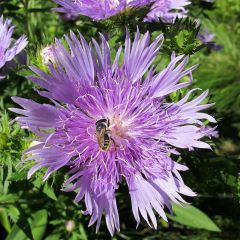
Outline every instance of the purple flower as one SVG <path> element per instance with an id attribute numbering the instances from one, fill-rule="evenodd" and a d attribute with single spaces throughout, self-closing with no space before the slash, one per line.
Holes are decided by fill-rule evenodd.
<path id="1" fill-rule="evenodd" d="M 197 37 L 198 37 L 199 40 L 211 50 L 217 51 L 222 49 L 222 46 L 215 43 L 213 40 L 215 36 L 215 34 L 211 33 L 206 29 L 203 33 L 199 33 Z"/>
<path id="2" fill-rule="evenodd" d="M 164 22 L 172 23 L 177 17 L 179 18 L 186 17 L 187 11 L 184 7 L 191 3 L 186 0 L 133 0 L 105 0 L 107 1 L 99 0 L 53 0 L 57 3 L 62 7 L 55 8 L 54 10 L 76 17 L 78 15 L 84 15 L 94 19 L 95 20 L 105 19 L 117 14 L 129 8 L 141 7 L 152 4 L 151 10 L 144 21 L 158 21 L 160 17 Z"/>
<path id="3" fill-rule="evenodd" d="M 53 0 L 57 3 L 62 7 L 55 8 L 56 11 L 61 12 L 66 14 L 67 13 L 73 16 L 82 15 L 84 15 L 94 19 L 94 20 L 105 19 L 117 14 L 125 9 L 128 5 L 129 0 L 108 0 L 104 1 L 100 0 Z"/>
<path id="4" fill-rule="evenodd" d="M 113 52 L 102 34 L 100 45 L 93 39 L 92 44 L 88 44 L 81 34 L 79 38 L 72 33 L 65 37 L 70 50 L 66 49 L 58 39 L 54 45 L 53 53 L 55 60 L 55 65 L 49 64 L 48 74 L 35 67 L 30 67 L 37 75 L 28 78 L 45 90 L 38 90 L 39 94 L 54 101 L 55 105 L 40 104 L 30 100 L 17 97 L 12 98 L 22 109 L 15 108 L 10 110 L 22 115 L 16 118 L 23 128 L 27 128 L 40 137 L 35 140 L 41 143 L 26 150 L 23 156 L 22 163 L 30 161 L 31 168 L 28 174 L 29 179 L 38 169 L 46 168 L 45 181 L 52 173 L 65 166 L 69 168 L 69 178 L 64 184 L 64 191 L 77 191 L 75 202 L 85 199 L 86 209 L 85 214 L 91 215 L 90 225 L 97 223 L 97 231 L 104 213 L 107 226 L 111 234 L 120 230 L 117 204 L 115 194 L 120 184 L 126 181 L 132 204 L 133 215 L 139 225 L 141 216 L 147 221 L 150 226 L 157 227 L 157 221 L 154 213 L 154 209 L 163 219 L 167 220 L 164 207 L 171 208 L 171 201 L 178 203 L 185 202 L 180 195 L 195 196 L 194 192 L 184 184 L 179 172 L 187 170 L 187 167 L 172 160 L 170 156 L 180 154 L 175 148 L 187 149 L 204 148 L 210 149 L 210 145 L 200 140 L 204 137 L 210 137 L 216 133 L 214 128 L 207 126 L 202 122 L 216 122 L 213 117 L 200 111 L 210 107 L 212 104 L 200 104 L 208 95 L 207 91 L 192 100 L 192 95 L 197 89 L 190 90 L 179 102 L 167 102 L 167 96 L 173 92 L 190 85 L 192 81 L 192 72 L 196 66 L 185 69 L 189 57 L 172 55 L 170 64 L 159 73 L 153 64 L 163 40 L 163 36 L 159 35 L 151 44 L 148 31 L 141 37 L 139 30 L 132 43 L 127 31 L 124 52 L 120 46 L 113 61 L 110 60 Z"/>
<path id="5" fill-rule="evenodd" d="M 163 22 L 170 23 L 174 23 L 175 19 L 178 18 L 184 18 L 187 16 L 187 12 L 189 12 L 184 7 L 188 5 L 192 3 L 191 2 L 187 0 L 156 0 L 151 8 L 151 11 L 148 13 L 146 18 L 145 21 L 149 21 L 150 22 L 154 21 L 158 21 L 159 17 Z"/>
<path id="6" fill-rule="evenodd" d="M 209 42 L 212 42 L 215 36 L 215 34 L 213 34 L 206 30 L 204 33 L 202 33 L 198 34 L 198 39 L 204 43 L 205 44 Z"/>
<path id="7" fill-rule="evenodd" d="M 24 35 L 20 37 L 17 41 L 12 44 L 12 37 L 14 29 L 14 26 L 11 26 L 11 20 L 7 19 L 6 18 L 5 22 L 2 15 L 0 18 L 0 70 L 5 64 L 5 63 L 10 61 L 19 53 L 26 47 L 27 43 L 27 39 Z M 0 75 L 0 79 L 2 79 L 5 77 L 1 76 Z"/>

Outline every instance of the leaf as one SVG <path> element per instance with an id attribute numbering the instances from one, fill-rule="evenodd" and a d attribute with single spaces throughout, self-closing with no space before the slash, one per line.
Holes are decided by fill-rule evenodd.
<path id="1" fill-rule="evenodd" d="M 18 69 L 17 73 L 19 76 L 23 76 L 24 77 L 32 75 L 32 71 L 28 69 L 24 68 L 19 70 Z"/>
<path id="2" fill-rule="evenodd" d="M 50 224 L 54 226 L 62 224 L 64 224 L 64 220 L 62 219 L 56 219 L 58 220 L 53 220 L 49 222 Z"/>
<path id="3" fill-rule="evenodd" d="M 85 230 L 83 225 L 81 223 L 79 226 L 79 231 L 81 236 L 80 239 L 83 240 L 87 240 L 88 238 Z"/>
<path id="4" fill-rule="evenodd" d="M 8 209 L 8 214 L 12 221 L 15 223 L 18 221 L 20 213 L 18 209 L 15 207 L 14 206 L 10 206 Z"/>
<path id="5" fill-rule="evenodd" d="M 193 206 L 187 204 L 183 204 L 183 207 L 176 204 L 173 204 L 173 210 L 174 216 L 170 215 L 169 218 L 181 224 L 191 227 L 209 230 L 210 231 L 221 232 L 221 231 L 218 227 L 207 215 L 197 208 Z"/>
<path id="6" fill-rule="evenodd" d="M 1 133 L 0 131 L 0 148 L 1 152 L 6 146 L 7 148 L 8 137 L 5 133 Z"/>
<path id="7" fill-rule="evenodd" d="M 79 238 L 79 234 L 76 232 L 74 232 L 70 235 L 72 236 L 68 239 L 71 240 L 78 240 L 82 238 Z"/>
<path id="8" fill-rule="evenodd" d="M 52 187 L 50 186 L 49 185 L 47 181 L 44 186 L 43 191 L 48 197 L 56 201 L 57 199 L 57 198 L 54 192 Z"/>
<path id="9" fill-rule="evenodd" d="M 6 231 L 9 232 L 11 231 L 11 228 L 7 213 L 6 209 L 0 208 L 0 222 Z"/>
<path id="10" fill-rule="evenodd" d="M 10 181 L 19 181 L 26 180 L 27 176 L 27 172 L 25 171 L 18 171 L 20 172 L 15 172 L 7 179 Z"/>
<path id="11" fill-rule="evenodd" d="M 32 215 L 33 219 L 29 225 L 29 223 L 23 214 L 19 214 L 21 215 L 18 221 L 13 227 L 6 240 L 14 240 L 12 239 L 23 240 L 33 239 L 36 240 L 42 240 L 46 230 L 48 218 L 48 215 L 46 210 L 41 210 Z"/>
<path id="12" fill-rule="evenodd" d="M 48 214 L 47 210 L 41 210 L 37 212 L 33 215 L 33 220 L 31 224 L 31 227 L 34 240 L 39 240 L 43 239 L 43 237 L 45 233 L 47 226 L 48 218 Z"/>
<path id="13" fill-rule="evenodd" d="M 7 113 L 6 112 L 2 115 L 1 120 L 1 124 L 0 128 L 2 132 L 2 133 L 6 133 L 4 134 L 9 135 L 10 133 L 9 121 Z"/>
<path id="14" fill-rule="evenodd" d="M 33 181 L 33 184 L 36 188 L 40 188 L 41 187 L 43 183 L 42 179 L 37 178 Z"/>
<path id="15" fill-rule="evenodd" d="M 8 235 L 6 239 L 7 240 L 11 240 L 15 239 L 20 240 L 26 240 L 30 238 L 27 238 L 27 237 L 21 228 L 16 224 L 14 224 L 11 231 Z"/>
<path id="16" fill-rule="evenodd" d="M 22 206 L 18 205 L 18 209 L 20 213 L 19 218 L 16 224 L 18 226 L 13 229 L 12 228 L 13 234 L 16 234 L 21 236 L 21 237 L 25 236 L 24 240 L 25 239 L 29 239 L 33 240 L 34 239 L 33 236 L 30 224 L 28 220 L 27 216 L 24 211 L 21 207 Z M 15 239 L 19 239 L 17 238 L 10 238 L 10 240 Z M 23 231 L 23 235 L 22 233 Z"/>
<path id="17" fill-rule="evenodd" d="M 61 234 L 59 233 L 55 234 L 52 234 L 48 236 L 45 240 L 59 240 L 61 236 Z"/>
<path id="18" fill-rule="evenodd" d="M 18 196 L 14 194 L 6 194 L 8 195 L 4 195 L 0 196 L 0 203 L 14 203 L 18 198 Z"/>

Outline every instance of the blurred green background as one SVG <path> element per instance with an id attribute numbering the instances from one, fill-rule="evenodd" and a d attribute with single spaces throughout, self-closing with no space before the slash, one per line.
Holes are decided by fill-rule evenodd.
<path id="1" fill-rule="evenodd" d="M 189 8 L 189 19 L 178 21 L 172 26 L 161 23 L 149 24 L 140 22 L 146 8 L 128 13 L 123 17 L 118 17 L 100 22 L 91 22 L 87 17 L 81 17 L 74 21 L 62 21 L 58 14 L 51 11 L 55 4 L 50 0 L 43 1 L 37 0 L 1 0 L 0 5 L 0 14 L 12 19 L 13 23 L 16 27 L 15 32 L 16 37 L 24 33 L 28 36 L 29 42 L 28 47 L 16 59 L 22 65 L 1 69 L 7 76 L 0 84 L 0 224 L 0 239 L 14 240 L 29 239 L 39 240 L 76 239 L 111 239 L 103 220 L 99 233 L 95 235 L 95 226 L 88 228 L 89 216 L 82 216 L 83 204 L 73 204 L 74 193 L 64 193 L 60 191 L 66 169 L 61 170 L 44 183 L 41 179 L 43 172 L 39 172 L 30 180 L 26 179 L 27 169 L 21 171 L 17 164 L 20 160 L 22 153 L 32 142 L 25 140 L 30 134 L 23 130 L 15 123 L 10 122 L 16 116 L 7 110 L 14 105 L 9 97 L 16 95 L 34 99 L 42 102 L 46 101 L 34 92 L 32 83 L 25 78 L 30 72 L 26 65 L 36 65 L 41 68 L 45 68 L 40 53 L 42 48 L 53 42 L 56 37 L 60 38 L 71 29 L 75 32 L 79 30 L 88 40 L 92 37 L 98 38 L 98 31 L 108 33 L 110 44 L 113 49 L 123 41 L 124 24 L 134 33 L 137 24 L 142 32 L 149 28 L 153 38 L 160 32 L 164 32 L 166 40 L 156 63 L 160 69 L 166 66 L 172 51 L 191 55 L 190 64 L 199 64 L 199 68 L 194 73 L 194 82 L 192 88 L 210 89 L 210 102 L 215 102 L 215 106 L 210 111 L 218 120 L 219 138 L 212 140 L 213 151 L 205 150 L 197 150 L 193 152 L 182 151 L 182 157 L 177 159 L 189 167 L 189 171 L 185 172 L 183 177 L 187 185 L 197 192 L 198 196 L 193 199 L 185 199 L 192 204 L 181 208 L 174 205 L 174 215 L 169 215 L 169 223 L 159 219 L 158 230 L 152 230 L 143 222 L 136 230 L 136 224 L 132 216 L 130 200 L 125 186 L 121 187 L 117 195 L 121 224 L 121 232 L 116 234 L 112 239 L 165 239 L 169 240 L 182 239 L 200 240 L 209 239 L 213 240 L 224 239 L 240 239 L 240 101 L 240 0 L 216 0 L 214 4 L 209 1 L 193 0 Z M 208 43 L 203 45 L 197 36 L 198 31 L 203 34 L 206 30 L 216 35 L 213 40 L 223 48 L 215 52 Z M 201 23 L 200 30 L 194 22 L 198 18 Z M 176 100 L 181 96 L 173 94 L 172 100 Z"/>

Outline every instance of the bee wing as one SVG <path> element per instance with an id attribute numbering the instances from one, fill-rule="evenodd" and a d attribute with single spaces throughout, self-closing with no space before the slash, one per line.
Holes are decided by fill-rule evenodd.
<path id="1" fill-rule="evenodd" d="M 99 146 L 103 146 L 104 142 L 104 140 L 105 130 L 103 129 L 100 130 L 102 131 L 96 131 L 96 134 Z"/>

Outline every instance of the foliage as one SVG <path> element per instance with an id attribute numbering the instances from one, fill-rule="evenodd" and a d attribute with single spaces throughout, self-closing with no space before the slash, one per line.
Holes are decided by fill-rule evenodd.
<path id="1" fill-rule="evenodd" d="M 186 199 L 193 204 L 185 208 L 173 207 L 173 215 L 169 214 L 169 223 L 159 220 L 159 226 L 157 231 L 151 229 L 143 222 L 136 231 L 134 219 L 130 214 L 130 200 L 124 185 L 118 196 L 120 217 L 122 221 L 121 232 L 115 235 L 112 239 L 194 239 L 238 239 L 240 235 L 239 225 L 240 203 L 240 179 L 238 174 L 240 170 L 240 55 L 239 49 L 240 35 L 240 1 L 226 0 L 218 0 L 213 5 L 200 0 L 194 0 L 190 10 L 190 17 L 184 20 L 177 20 L 174 25 L 165 24 L 161 22 L 150 24 L 141 21 L 147 9 L 135 10 L 101 22 L 93 22 L 83 16 L 74 21 L 63 21 L 59 19 L 59 15 L 50 10 L 54 5 L 53 1 L 27 0 L 2 0 L 0 4 L 0 12 L 6 17 L 10 17 L 16 26 L 16 35 L 27 34 L 29 41 L 26 51 L 22 56 L 24 60 L 22 65 L 14 68 L 3 69 L 7 72 L 7 78 L 0 82 L 0 158 L 0 237 L 7 240 L 22 239 L 46 240 L 65 239 L 110 239 L 109 235 L 103 222 L 99 233 L 95 235 L 95 229 L 87 226 L 89 218 L 82 214 L 83 205 L 73 203 L 74 194 L 61 192 L 60 189 L 66 173 L 65 168 L 53 176 L 46 182 L 42 181 L 42 172 L 37 173 L 34 178 L 27 180 L 27 173 L 29 166 L 18 165 L 23 151 L 32 143 L 30 135 L 11 120 L 16 117 L 6 109 L 14 106 L 10 97 L 16 95 L 46 101 L 38 96 L 32 89 L 33 85 L 24 78 L 31 73 L 26 65 L 34 64 L 43 67 L 40 51 L 45 46 L 53 42 L 55 37 L 61 37 L 71 29 L 75 32 L 80 31 L 88 40 L 92 37 L 98 37 L 98 31 L 108 33 L 111 47 L 117 46 L 122 42 L 125 25 L 134 33 L 137 24 L 141 32 L 149 30 L 154 38 L 159 32 L 163 32 L 166 40 L 162 49 L 162 54 L 158 61 L 159 66 L 167 62 L 172 51 L 178 54 L 191 54 L 191 63 L 200 64 L 194 75 L 194 85 L 203 89 L 210 89 L 211 96 L 210 101 L 216 103 L 212 114 L 217 117 L 219 124 L 219 139 L 212 142 L 213 151 L 200 150 L 190 154 L 183 151 L 182 157 L 177 160 L 183 162 L 191 169 L 183 176 L 186 181 L 198 194 L 197 199 Z M 224 47 L 216 52 L 206 48 L 197 38 L 197 34 L 206 28 L 217 36 L 213 40 Z M 193 20 L 200 19 L 202 26 L 198 28 Z M 179 96 L 173 95 L 173 99 L 177 100 Z"/>

